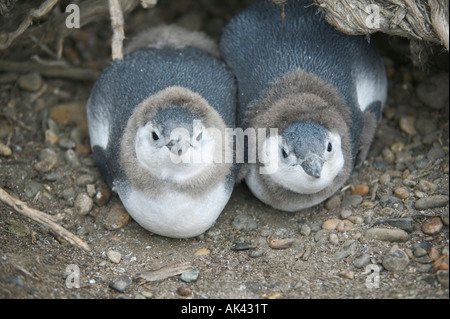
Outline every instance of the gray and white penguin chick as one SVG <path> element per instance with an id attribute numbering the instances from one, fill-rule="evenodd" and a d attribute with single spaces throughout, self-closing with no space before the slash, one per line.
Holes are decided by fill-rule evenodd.
<path id="1" fill-rule="evenodd" d="M 387 97 L 387 81 L 383 60 L 363 36 L 348 36 L 337 31 L 324 20 L 311 0 L 289 0 L 285 6 L 285 16 L 283 20 L 281 7 L 268 0 L 253 5 L 234 17 L 224 29 L 220 45 L 221 56 L 230 67 L 237 78 L 238 90 L 238 114 L 237 126 L 247 129 L 254 129 L 259 143 L 249 141 L 248 154 L 258 149 L 259 158 L 251 164 L 249 155 L 243 167 L 246 183 L 257 198 L 275 208 L 287 211 L 296 211 L 316 205 L 329 197 L 343 185 L 353 170 L 364 161 L 376 131 Z M 278 134 L 270 134 L 269 128 L 278 129 Z M 263 136 L 257 131 L 265 127 Z"/>
<path id="2" fill-rule="evenodd" d="M 236 91 L 235 78 L 218 56 L 218 46 L 203 33 L 188 31 L 176 26 L 161 26 L 144 32 L 129 43 L 124 60 L 114 60 L 102 73 L 95 85 L 87 104 L 88 127 L 95 161 L 104 179 L 113 190 L 117 192 L 123 204 L 134 220 L 149 231 L 168 237 L 185 238 L 199 235 L 212 226 L 228 201 L 233 188 L 236 174 L 234 164 L 223 161 L 223 155 L 233 151 L 233 147 L 222 142 L 214 132 L 224 133 L 225 128 L 235 128 Z"/>

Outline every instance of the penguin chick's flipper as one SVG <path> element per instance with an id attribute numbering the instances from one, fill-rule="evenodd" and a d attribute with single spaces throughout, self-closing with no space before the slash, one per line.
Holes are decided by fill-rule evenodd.
<path id="1" fill-rule="evenodd" d="M 364 120 L 364 126 L 360 138 L 360 148 L 355 161 L 355 168 L 359 168 L 367 157 L 371 145 L 376 133 L 378 124 L 381 122 L 382 114 L 382 104 L 380 101 L 376 101 L 370 104 L 363 114 Z"/>

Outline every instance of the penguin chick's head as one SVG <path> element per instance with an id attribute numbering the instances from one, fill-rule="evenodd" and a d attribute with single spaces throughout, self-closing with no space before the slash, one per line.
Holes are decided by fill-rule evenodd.
<path id="1" fill-rule="evenodd" d="M 217 160 L 217 156 L 221 156 L 226 145 L 219 144 L 209 128 L 213 127 L 219 130 L 224 130 L 226 126 L 219 114 L 209 104 L 204 98 L 188 89 L 180 87 L 170 87 L 151 96 L 142 102 L 134 111 L 127 124 L 121 144 L 121 164 L 129 180 L 136 186 L 147 189 L 149 185 L 158 184 L 155 180 L 163 180 L 193 187 L 198 186 L 212 179 L 219 179 L 229 173 L 230 165 L 224 164 Z"/>
<path id="2" fill-rule="evenodd" d="M 135 146 L 136 155 L 138 162 L 153 174 L 161 178 L 184 179 L 197 174 L 212 163 L 213 159 L 215 143 L 213 137 L 209 136 L 208 132 L 201 119 L 198 115 L 191 112 L 192 111 L 179 105 L 168 105 L 166 108 L 160 109 L 156 112 L 155 116 L 143 126 L 138 128 L 136 135 Z"/>
<path id="3" fill-rule="evenodd" d="M 277 166 L 274 172 L 268 176 L 274 181 L 298 193 L 307 194 L 311 194 L 316 193 L 331 185 L 336 177 L 341 171 L 344 165 L 344 157 L 341 145 L 341 136 L 337 133 L 331 132 L 321 125 L 313 123 L 294 123 L 287 127 L 275 140 L 278 145 L 277 154 Z"/>

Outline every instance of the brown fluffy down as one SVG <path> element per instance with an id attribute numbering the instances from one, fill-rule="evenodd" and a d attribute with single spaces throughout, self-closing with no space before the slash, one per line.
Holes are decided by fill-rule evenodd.
<path id="1" fill-rule="evenodd" d="M 195 195 L 200 193 L 197 189 L 209 189 L 221 181 L 230 173 L 232 164 L 226 163 L 217 160 L 202 172 L 183 184 L 177 184 L 173 182 L 160 179 L 152 175 L 138 163 L 135 151 L 135 138 L 138 128 L 143 126 L 155 116 L 158 110 L 174 104 L 179 105 L 188 109 L 199 116 L 206 128 L 216 128 L 225 133 L 226 126 L 221 117 L 214 108 L 212 108 L 204 98 L 188 89 L 182 87 L 172 86 L 151 96 L 138 105 L 129 119 L 121 141 L 121 147 L 120 160 L 121 166 L 132 186 L 146 192 L 150 195 L 154 195 L 167 188 L 175 189 Z M 226 147 L 231 147 L 222 143 L 222 152 L 217 151 L 215 153 L 226 154 Z"/>
<path id="2" fill-rule="evenodd" d="M 286 75 L 278 81 L 273 83 L 262 99 L 258 100 L 251 105 L 248 113 L 249 125 L 255 129 L 262 128 L 278 128 L 279 134 L 290 125 L 296 122 L 314 122 L 323 126 L 329 130 L 340 133 L 345 163 L 342 171 L 335 179 L 331 186 L 315 194 L 299 194 L 282 187 L 271 180 L 270 175 L 259 175 L 265 181 L 266 193 L 271 197 L 275 207 L 280 203 L 287 201 L 300 204 L 298 206 L 305 206 L 308 202 L 312 206 L 326 199 L 345 183 L 353 169 L 352 150 L 348 125 L 350 118 L 349 110 L 344 104 L 343 100 L 335 89 L 325 83 L 318 77 L 301 70 L 296 70 Z M 255 143 L 248 143 L 254 146 Z"/>

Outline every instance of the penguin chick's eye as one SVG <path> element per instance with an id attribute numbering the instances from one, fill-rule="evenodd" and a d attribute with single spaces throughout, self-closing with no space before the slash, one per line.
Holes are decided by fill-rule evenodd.
<path id="1" fill-rule="evenodd" d="M 327 150 L 329 152 L 333 151 L 332 150 L 332 144 L 330 143 L 328 143 Z"/>
<path id="2" fill-rule="evenodd" d="M 281 151 L 283 158 L 285 158 L 285 160 L 288 156 L 288 154 L 284 148 L 282 148 Z"/>
<path id="3" fill-rule="evenodd" d="M 155 141 L 159 140 L 159 136 L 154 132 L 152 132 L 152 137 L 154 141 Z"/>

